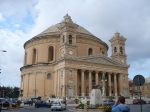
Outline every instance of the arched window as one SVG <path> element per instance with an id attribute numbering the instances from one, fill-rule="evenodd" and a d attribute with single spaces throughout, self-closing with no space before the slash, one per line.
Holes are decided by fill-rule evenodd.
<path id="1" fill-rule="evenodd" d="M 117 50 L 117 47 L 114 47 L 114 51 L 116 54 Z"/>
<path id="2" fill-rule="evenodd" d="M 89 48 L 88 51 L 88 55 L 92 55 L 93 53 L 93 52 L 92 48 Z"/>
<path id="3" fill-rule="evenodd" d="M 120 47 L 120 53 L 123 54 L 123 49 L 124 48 Z"/>
<path id="4" fill-rule="evenodd" d="M 36 59 L 37 51 L 36 49 L 33 49 L 32 62 L 32 64 L 35 64 L 36 63 Z"/>
<path id="5" fill-rule="evenodd" d="M 69 35 L 69 44 L 72 44 L 72 35 Z"/>
<path id="6" fill-rule="evenodd" d="M 24 61 L 24 65 L 26 65 L 27 61 L 27 53 L 25 53 Z"/>
<path id="7" fill-rule="evenodd" d="M 47 79 L 49 79 L 49 81 L 52 77 L 50 73 L 47 74 Z"/>
<path id="8" fill-rule="evenodd" d="M 53 54 L 54 56 L 54 50 L 53 46 L 50 46 L 48 49 L 48 62 L 52 61 L 54 57 Z"/>

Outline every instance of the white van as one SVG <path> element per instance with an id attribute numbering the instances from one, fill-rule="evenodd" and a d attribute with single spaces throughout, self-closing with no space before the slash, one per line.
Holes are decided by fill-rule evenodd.
<path id="1" fill-rule="evenodd" d="M 60 101 L 54 101 L 51 105 L 51 111 L 52 111 L 55 110 L 53 111 L 62 110 L 66 110 L 66 105 Z"/>

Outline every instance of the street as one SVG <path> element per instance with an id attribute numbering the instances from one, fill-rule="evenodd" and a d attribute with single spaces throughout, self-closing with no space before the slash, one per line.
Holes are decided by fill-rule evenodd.
<path id="1" fill-rule="evenodd" d="M 25 107 L 17 109 L 2 110 L 2 112 L 51 112 L 50 108 L 36 108 L 33 106 L 25 106 Z M 78 109 L 78 110 L 74 108 L 76 107 L 73 106 L 69 106 L 66 108 L 68 109 L 62 112 L 86 112 L 86 110 Z M 140 105 L 129 105 L 130 107 L 130 112 L 141 112 L 140 107 Z M 150 104 L 144 104 L 146 105 L 142 105 L 142 112 L 150 112 Z M 88 112 L 100 112 L 100 110 L 94 110 L 96 109 L 92 110 L 88 110 Z"/>

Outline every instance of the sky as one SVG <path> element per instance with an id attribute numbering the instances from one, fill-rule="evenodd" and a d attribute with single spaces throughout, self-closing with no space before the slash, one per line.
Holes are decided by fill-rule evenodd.
<path id="1" fill-rule="evenodd" d="M 126 44 L 126 51 L 128 62 L 130 66 L 129 71 L 129 78 L 132 79 L 135 75 L 140 74 L 146 77 L 150 77 L 150 27 L 150 0 L 0 0 L 0 50 L 6 50 L 7 52 L 0 51 L 0 67 L 1 71 L 0 78 L 0 86 L 20 86 L 20 76 L 21 74 L 20 69 L 23 65 L 24 55 L 24 50 L 23 46 L 25 42 L 41 32 L 50 26 L 62 21 L 64 15 L 69 14 L 74 22 L 82 26 L 96 36 L 104 41 L 110 46 L 109 39 L 113 36 L 115 32 L 118 32 L 127 39 Z M 111 48 L 109 48 L 109 57 L 111 54 Z"/>

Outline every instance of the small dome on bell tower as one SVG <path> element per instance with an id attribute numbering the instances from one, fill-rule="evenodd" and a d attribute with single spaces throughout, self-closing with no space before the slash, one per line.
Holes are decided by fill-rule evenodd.
<path id="1" fill-rule="evenodd" d="M 116 60 L 122 62 L 120 63 L 125 63 L 126 65 L 126 57 L 125 48 L 125 44 L 126 38 L 124 38 L 124 37 L 119 34 L 121 33 L 116 32 L 113 37 L 109 40 L 111 42 L 112 52 L 112 56 L 111 56 L 113 60 Z"/>
<path id="2" fill-rule="evenodd" d="M 73 22 L 71 18 L 71 15 L 70 17 L 67 13 L 64 17 L 64 22 L 66 22 L 73 23 Z"/>

